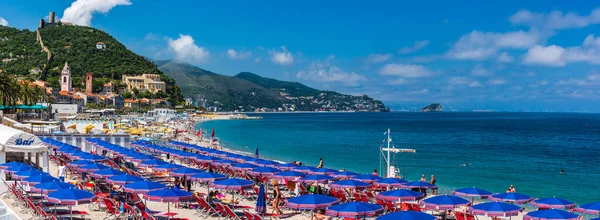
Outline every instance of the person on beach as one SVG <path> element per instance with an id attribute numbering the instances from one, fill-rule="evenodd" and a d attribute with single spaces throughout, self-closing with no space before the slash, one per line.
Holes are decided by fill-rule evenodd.
<path id="1" fill-rule="evenodd" d="M 274 197 L 273 204 L 273 211 L 277 213 L 278 215 L 282 215 L 283 214 L 281 210 L 279 209 L 279 205 L 281 198 L 281 193 L 280 193 L 278 181 L 276 179 L 272 179 L 273 193 Z"/>
<path id="2" fill-rule="evenodd" d="M 376 170 L 375 168 L 372 174 L 374 176 L 378 176 L 377 168 Z"/>
<path id="3" fill-rule="evenodd" d="M 317 167 L 318 168 L 322 168 L 323 166 L 323 159 L 321 158 L 320 157 L 319 164 Z"/>
<path id="4" fill-rule="evenodd" d="M 316 210 L 318 211 L 313 215 L 314 219 L 319 220 L 327 220 L 331 219 L 331 217 L 326 215 L 325 216 L 325 211 L 322 209 L 318 209 L 320 210 Z"/>
<path id="5" fill-rule="evenodd" d="M 423 182 L 427 182 L 424 174 L 422 174 L 420 181 Z"/>
<path id="6" fill-rule="evenodd" d="M 510 192 L 512 193 L 516 193 L 516 190 L 513 184 L 511 184 L 509 188 Z"/>
<path id="7" fill-rule="evenodd" d="M 434 176 L 435 175 L 431 175 L 431 179 L 430 182 L 433 186 L 434 185 L 436 184 L 436 180 Z M 432 194 L 436 194 L 436 189 L 434 188 L 432 188 Z"/>
<path id="8" fill-rule="evenodd" d="M 66 169 L 65 162 L 63 162 L 59 165 L 58 170 L 58 174 L 59 178 L 63 183 L 65 179 L 65 173 Z"/>

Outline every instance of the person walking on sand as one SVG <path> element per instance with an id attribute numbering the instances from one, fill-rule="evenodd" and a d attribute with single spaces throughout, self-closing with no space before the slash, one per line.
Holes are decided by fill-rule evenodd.
<path id="1" fill-rule="evenodd" d="M 318 168 L 322 168 L 323 166 L 323 159 L 321 158 L 320 157 L 319 164 L 317 167 Z"/>
<path id="2" fill-rule="evenodd" d="M 420 181 L 423 182 L 427 182 L 424 174 L 422 174 Z"/>
<path id="3" fill-rule="evenodd" d="M 434 185 L 436 184 L 436 180 L 434 176 L 435 175 L 431 175 L 431 179 L 430 182 L 433 186 Z M 436 194 L 436 189 L 434 188 L 432 188 L 432 194 Z"/>
<path id="4" fill-rule="evenodd" d="M 378 176 L 377 168 L 376 170 L 375 168 L 372 174 L 374 176 Z"/>
<path id="5" fill-rule="evenodd" d="M 58 168 L 58 174 L 59 178 L 63 183 L 65 180 L 65 168 L 66 170 L 65 162 L 61 162 L 61 163 Z"/>

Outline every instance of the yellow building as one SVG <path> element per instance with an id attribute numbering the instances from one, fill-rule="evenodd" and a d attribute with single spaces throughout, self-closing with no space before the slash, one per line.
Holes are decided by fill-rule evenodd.
<path id="1" fill-rule="evenodd" d="M 156 74 L 143 74 L 140 76 L 134 76 L 122 75 L 122 81 L 126 86 L 128 91 L 132 91 L 134 89 L 141 91 L 149 91 L 155 93 L 159 91 L 166 92 L 166 84 L 160 80 L 160 75 Z"/>

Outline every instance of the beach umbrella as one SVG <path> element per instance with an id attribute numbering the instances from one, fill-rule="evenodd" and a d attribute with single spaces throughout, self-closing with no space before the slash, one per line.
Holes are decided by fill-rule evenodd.
<path id="1" fill-rule="evenodd" d="M 490 200 L 495 201 L 513 202 L 519 204 L 527 203 L 528 202 L 532 200 L 533 199 L 529 196 L 523 194 L 517 193 L 502 193 L 498 194 L 495 194 L 489 197 Z"/>
<path id="2" fill-rule="evenodd" d="M 329 175 L 334 174 L 338 172 L 338 171 L 332 169 L 322 168 L 319 168 L 309 171 L 310 174 Z"/>
<path id="3" fill-rule="evenodd" d="M 96 163 L 88 160 L 76 160 L 78 161 L 74 161 L 67 164 L 67 166 L 72 166 L 76 167 L 83 166 L 91 164 L 92 164 Z"/>
<path id="4" fill-rule="evenodd" d="M 378 180 L 382 178 L 381 177 L 369 174 L 364 174 L 356 176 L 355 176 L 350 179 L 352 179 L 365 182 L 373 182 Z"/>
<path id="5" fill-rule="evenodd" d="M 119 185 L 124 185 L 130 183 L 141 181 L 145 181 L 145 179 L 141 177 L 131 175 L 127 174 L 122 174 L 124 175 L 118 175 L 107 178 L 106 182 L 109 183 Z"/>
<path id="6" fill-rule="evenodd" d="M 412 211 L 408 210 L 410 211 L 401 211 L 389 213 L 385 215 L 383 215 L 377 218 L 377 220 L 435 220 L 436 218 L 435 216 L 422 212 Z"/>
<path id="7" fill-rule="evenodd" d="M 72 220 L 72 206 L 91 202 L 96 196 L 92 193 L 88 191 L 75 189 L 62 189 L 50 193 L 47 195 L 49 203 L 51 202 L 63 205 L 69 205 L 70 216 Z"/>
<path id="8" fill-rule="evenodd" d="M 490 192 L 485 190 L 473 187 L 471 188 L 465 188 L 454 190 L 453 190 L 452 194 L 457 196 L 470 197 L 480 197 L 484 198 L 492 195 L 493 193 Z"/>
<path id="9" fill-rule="evenodd" d="M 142 167 L 154 167 L 159 165 L 168 164 L 168 163 L 163 161 L 159 159 L 152 159 L 150 160 L 146 160 L 139 163 L 139 166 Z"/>
<path id="10" fill-rule="evenodd" d="M 285 163 L 281 164 L 277 164 L 276 167 L 282 170 L 288 170 L 292 169 L 296 167 L 298 167 L 298 165 L 291 163 Z"/>
<path id="11" fill-rule="evenodd" d="M 229 160 L 215 160 L 210 164 L 224 166 L 235 164 L 236 162 Z"/>
<path id="12" fill-rule="evenodd" d="M 55 180 L 55 181 L 40 183 L 35 185 L 31 187 L 33 192 L 41 192 L 45 191 L 47 192 L 51 192 L 64 189 L 75 189 L 76 187 L 75 185 L 59 181 L 60 180 Z"/>
<path id="13" fill-rule="evenodd" d="M 422 189 L 435 189 L 439 188 L 435 185 L 425 182 L 418 181 L 414 181 L 412 182 L 408 182 L 403 184 L 402 183 L 403 187 L 411 189 L 415 188 Z"/>
<path id="14" fill-rule="evenodd" d="M 574 209 L 578 212 L 584 213 L 587 214 L 592 214 L 596 215 L 600 214 L 600 202 L 592 202 L 594 203 L 589 203 L 581 205 L 578 208 Z"/>
<path id="15" fill-rule="evenodd" d="M 361 217 L 365 218 L 374 216 L 383 212 L 383 207 L 379 205 L 362 202 L 348 202 L 328 207 L 325 214 L 335 217 Z"/>
<path id="16" fill-rule="evenodd" d="M 257 166 L 245 163 L 239 163 L 237 164 L 233 164 L 232 167 L 231 165 L 232 169 L 237 170 L 251 170 L 255 168 L 257 168 Z"/>
<path id="17" fill-rule="evenodd" d="M 128 183 L 130 184 L 126 184 L 123 186 L 125 192 L 138 194 L 143 193 L 147 193 L 151 191 L 165 189 L 166 187 L 164 184 L 156 182 L 150 181 L 137 181 L 139 182 Z"/>
<path id="18" fill-rule="evenodd" d="M 580 216 L 563 210 L 555 209 L 549 209 L 547 210 L 540 210 L 527 213 L 524 217 L 524 220 L 577 220 Z"/>
<path id="19" fill-rule="evenodd" d="M 291 171 L 284 171 L 286 172 L 281 172 L 274 175 L 273 177 L 276 178 L 287 180 L 294 180 L 297 178 L 301 178 L 305 176 L 306 176 L 306 174 L 301 172 Z"/>
<path id="20" fill-rule="evenodd" d="M 41 183 L 56 181 L 59 181 L 59 179 L 49 175 L 50 174 L 45 173 L 41 173 L 40 175 L 31 176 L 23 179 L 22 178 L 21 183 L 27 185 L 32 186 Z"/>
<path id="21" fill-rule="evenodd" d="M 304 166 L 299 166 L 294 168 L 293 168 L 290 170 L 304 173 L 310 173 L 312 171 L 318 169 L 314 167 Z"/>
<path id="22" fill-rule="evenodd" d="M 122 175 L 126 173 L 113 169 L 102 169 L 104 170 L 99 170 L 92 173 L 90 175 L 95 178 L 107 178 L 113 176 Z"/>
<path id="23" fill-rule="evenodd" d="M 281 170 L 275 168 L 267 167 L 258 167 L 260 168 L 256 168 L 249 172 L 252 174 L 256 175 L 269 176 L 273 176 L 274 174 L 282 172 Z"/>
<path id="24" fill-rule="evenodd" d="M 279 163 L 268 160 L 261 160 L 256 163 L 257 166 L 272 167 L 274 168 L 278 167 Z"/>
<path id="25" fill-rule="evenodd" d="M 250 188 L 253 186 L 253 182 L 248 180 L 236 178 L 233 178 L 229 179 L 217 180 L 212 183 L 211 186 L 218 189 L 233 190 L 239 190 L 243 189 Z"/>
<path id="26" fill-rule="evenodd" d="M 79 157 L 80 160 L 85 160 L 97 162 L 106 160 L 106 158 L 98 155 L 88 153 L 80 156 Z"/>
<path id="27" fill-rule="evenodd" d="M 482 203 L 474 205 L 470 208 L 471 212 L 476 215 L 482 215 L 490 217 L 504 217 L 517 216 L 522 208 L 516 205 L 503 202 L 485 202 L 487 203 Z"/>
<path id="28" fill-rule="evenodd" d="M 286 206 L 291 209 L 306 210 L 311 210 L 320 209 L 339 203 L 338 199 L 333 197 L 317 194 L 309 194 L 297 197 L 288 199 Z"/>
<path id="29" fill-rule="evenodd" d="M 6 163 L 0 164 L 0 169 L 5 169 L 9 167 L 18 166 L 24 165 L 23 163 L 19 162 L 8 162 Z"/>
<path id="30" fill-rule="evenodd" d="M 170 213 L 170 203 L 173 202 L 181 202 L 188 201 L 193 199 L 193 194 L 189 192 L 177 189 L 161 189 L 163 190 L 158 190 L 147 192 L 149 193 L 144 194 L 144 198 L 151 201 L 160 202 L 167 202 L 167 205 L 168 209 L 167 213 Z M 171 215 L 167 215 L 169 220 Z"/>
<path id="31" fill-rule="evenodd" d="M 262 216 L 262 215 L 266 213 L 267 210 L 266 205 L 267 207 L 266 200 L 266 195 L 264 187 L 264 184 L 261 184 L 259 190 L 258 196 L 257 198 L 255 211 Z"/>
<path id="32" fill-rule="evenodd" d="M 31 170 L 27 170 L 16 172 L 12 174 L 12 178 L 17 179 L 23 179 L 31 176 L 35 176 L 39 175 L 44 174 L 43 172 L 33 169 L 29 169 Z"/>
<path id="33" fill-rule="evenodd" d="M 24 164 L 20 165 L 12 166 L 6 168 L 5 170 L 9 173 L 14 173 L 24 171 L 31 170 L 32 168 L 31 166 Z"/>
<path id="34" fill-rule="evenodd" d="M 218 159 L 213 157 L 202 155 L 196 155 L 193 159 L 197 161 L 197 162 L 206 163 L 211 163 L 216 160 L 218 160 Z"/>
<path id="35" fill-rule="evenodd" d="M 470 204 L 470 201 L 467 200 L 460 197 L 449 195 L 439 195 L 437 196 L 431 197 L 423 200 L 421 203 L 423 205 L 427 208 L 440 210 L 441 209 L 454 209 L 455 207 L 462 206 L 466 206 Z"/>
<path id="36" fill-rule="evenodd" d="M 332 188 L 345 188 L 358 189 L 362 189 L 366 188 L 370 186 L 370 184 L 364 182 L 353 180 L 341 180 L 343 181 L 338 181 L 329 183 L 329 187 Z"/>
<path id="37" fill-rule="evenodd" d="M 341 171 L 343 172 L 338 172 L 331 175 L 332 176 L 336 178 L 349 178 L 360 175 L 360 174 L 348 171 Z"/>
<path id="38" fill-rule="evenodd" d="M 324 175 L 310 175 L 308 176 L 307 176 L 298 180 L 300 182 L 316 183 L 320 183 L 332 180 L 334 179 L 330 176 Z"/>
<path id="39" fill-rule="evenodd" d="M 138 162 L 150 160 L 156 159 L 156 157 L 150 156 L 143 154 L 136 154 L 134 155 L 130 158 L 129 159 L 134 162 Z"/>
<path id="40" fill-rule="evenodd" d="M 374 182 L 374 185 L 381 187 L 401 187 L 402 185 L 403 184 L 409 182 L 407 181 L 402 179 L 396 178 L 381 178 L 383 179 L 379 179 Z"/>
<path id="41" fill-rule="evenodd" d="M 202 173 L 195 174 L 189 177 L 192 181 L 203 182 L 212 182 L 216 180 L 218 180 L 227 179 L 228 177 L 224 175 L 216 173 L 208 172 L 204 172 Z"/>
<path id="42" fill-rule="evenodd" d="M 545 198 L 537 199 L 531 202 L 530 204 L 539 208 L 552 209 L 570 209 L 574 207 L 575 205 L 574 203 L 565 199 L 557 198 L 553 197 L 555 198 Z"/>
<path id="43" fill-rule="evenodd" d="M 181 177 L 184 176 L 188 176 L 204 172 L 204 171 L 198 169 L 183 167 L 184 168 L 174 169 L 176 170 L 171 170 L 170 173 L 173 176 Z"/>
<path id="44" fill-rule="evenodd" d="M 94 163 L 95 164 L 90 164 L 82 166 L 79 167 L 79 170 L 83 172 L 93 172 L 95 171 L 107 169 L 111 169 L 112 168 L 105 165 Z"/>
<path id="45" fill-rule="evenodd" d="M 408 190 L 400 189 L 396 190 L 385 191 L 380 193 L 375 197 L 386 201 L 411 200 L 416 200 L 424 198 L 424 194 L 420 192 Z"/>
<path id="46" fill-rule="evenodd" d="M 155 166 L 154 169 L 161 171 L 167 171 L 174 170 L 176 169 L 183 168 L 183 166 L 175 164 L 167 163 L 165 164 L 163 164 Z"/>

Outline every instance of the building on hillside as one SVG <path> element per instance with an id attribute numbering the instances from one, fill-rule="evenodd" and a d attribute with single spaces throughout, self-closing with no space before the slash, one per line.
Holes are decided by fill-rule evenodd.
<path id="1" fill-rule="evenodd" d="M 97 42 L 96 45 L 96 49 L 101 50 L 107 49 L 106 48 L 106 47 L 105 43 L 101 42 Z"/>
<path id="2" fill-rule="evenodd" d="M 124 107 L 127 108 L 137 108 L 138 106 L 138 100 L 132 99 L 124 99 Z"/>
<path id="3" fill-rule="evenodd" d="M 86 73 L 85 86 L 86 84 L 86 93 L 91 94 L 93 94 L 93 73 Z"/>
<path id="4" fill-rule="evenodd" d="M 113 93 L 114 85 L 112 82 L 108 82 L 103 85 L 103 93 L 106 94 L 111 94 Z"/>
<path id="5" fill-rule="evenodd" d="M 67 62 L 65 62 L 65 64 L 61 72 L 60 83 L 61 87 L 61 91 L 72 92 L 71 82 L 71 78 L 70 69 Z"/>
<path id="6" fill-rule="evenodd" d="M 153 93 L 160 91 L 166 92 L 166 83 L 160 80 L 160 75 L 156 74 L 143 74 L 140 76 L 134 76 L 122 75 L 122 83 L 126 84 L 127 91 L 133 91 L 135 88 L 139 91 L 149 91 Z"/>
<path id="7" fill-rule="evenodd" d="M 192 106 L 193 105 L 193 101 L 192 98 L 187 98 L 183 99 L 185 100 L 185 105 L 188 106 Z"/>

